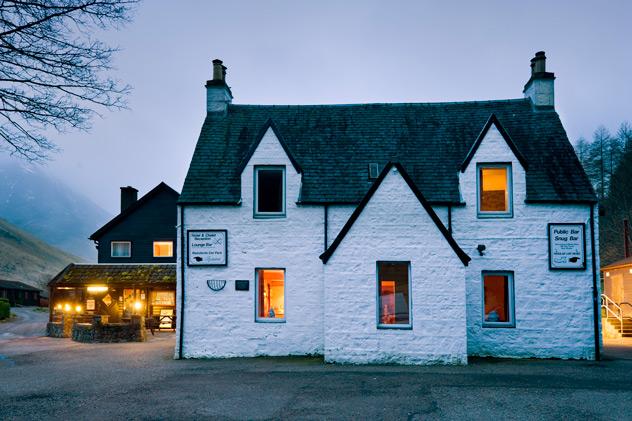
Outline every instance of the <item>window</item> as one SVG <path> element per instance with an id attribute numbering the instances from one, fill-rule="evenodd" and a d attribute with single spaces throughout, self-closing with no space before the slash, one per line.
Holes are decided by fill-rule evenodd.
<path id="1" fill-rule="evenodd" d="M 285 216 L 285 167 L 261 166 L 255 168 L 255 189 L 254 198 L 255 202 L 254 209 L 254 213 L 256 217 L 281 217 Z"/>
<path id="2" fill-rule="evenodd" d="M 478 213 L 479 217 L 512 217 L 511 164 L 478 164 Z"/>
<path id="3" fill-rule="evenodd" d="M 378 290 L 378 328 L 408 328 L 412 327 L 410 313 L 410 287 L 409 270 L 410 266 L 409 262 L 377 262 Z"/>
<path id="4" fill-rule="evenodd" d="M 173 241 L 153 241 L 153 257 L 173 257 Z"/>
<path id="5" fill-rule="evenodd" d="M 131 257 L 131 242 L 127 241 L 111 241 L 111 257 L 123 258 L 127 258 Z"/>
<path id="6" fill-rule="evenodd" d="M 280 322 L 285 321 L 285 269 L 256 269 L 256 292 L 257 296 L 256 313 L 256 321 Z"/>
<path id="7" fill-rule="evenodd" d="M 514 294 L 513 287 L 513 274 L 510 272 L 483 272 L 483 327 L 515 327 L 513 298 Z"/>

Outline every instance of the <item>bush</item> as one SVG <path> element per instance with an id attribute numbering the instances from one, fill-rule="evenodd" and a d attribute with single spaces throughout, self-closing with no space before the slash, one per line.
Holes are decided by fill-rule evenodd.
<path id="1" fill-rule="evenodd" d="M 0 298 L 0 320 L 5 319 L 10 317 L 10 304 L 8 299 Z"/>

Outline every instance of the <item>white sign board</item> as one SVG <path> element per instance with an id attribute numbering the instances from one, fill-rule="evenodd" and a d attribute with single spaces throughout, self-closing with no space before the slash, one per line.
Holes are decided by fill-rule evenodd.
<path id="1" fill-rule="evenodd" d="M 187 262 L 189 266 L 223 266 L 227 265 L 227 230 L 187 230 L 188 239 L 187 243 L 188 257 Z"/>
<path id="2" fill-rule="evenodd" d="M 550 223 L 548 226 L 549 250 L 549 268 L 552 269 L 581 270 L 586 268 L 585 231 L 585 224 L 581 223 Z"/>

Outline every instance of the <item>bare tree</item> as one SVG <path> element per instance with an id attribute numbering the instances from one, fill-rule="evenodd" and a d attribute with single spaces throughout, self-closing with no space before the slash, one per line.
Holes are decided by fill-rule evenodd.
<path id="1" fill-rule="evenodd" d="M 112 28 L 117 29 L 130 20 L 132 11 L 138 0 L 0 0 L 0 149 L 18 155 L 27 160 L 36 161 L 46 158 L 56 147 L 48 136 L 51 128 L 60 133 L 70 128 L 87 130 L 90 126 L 90 119 L 102 109 L 119 109 L 125 107 L 125 97 L 130 87 L 102 74 L 111 69 L 111 57 L 118 50 L 105 44 L 94 37 L 95 32 Z"/>

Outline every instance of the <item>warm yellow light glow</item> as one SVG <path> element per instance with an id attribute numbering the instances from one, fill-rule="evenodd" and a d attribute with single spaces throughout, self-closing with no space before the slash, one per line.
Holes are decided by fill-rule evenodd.
<path id="1" fill-rule="evenodd" d="M 142 307 L 142 303 L 140 301 L 136 301 L 134 304 L 134 308 L 137 310 L 140 310 Z"/>
<path id="2" fill-rule="evenodd" d="M 63 309 L 62 308 L 62 304 L 59 304 L 55 307 L 59 310 Z"/>
<path id="3" fill-rule="evenodd" d="M 76 306 L 75 310 L 78 314 L 79 313 L 82 311 L 82 308 L 79 304 L 78 306 Z"/>
<path id="4" fill-rule="evenodd" d="M 629 269 L 629 273 L 632 274 L 632 269 Z"/>
<path id="5" fill-rule="evenodd" d="M 489 168 L 480 168 L 480 211 L 501 212 L 508 211 L 508 177 L 507 168 L 500 168 L 493 167 Z"/>
<path id="6" fill-rule="evenodd" d="M 87 291 L 95 293 L 96 292 L 104 292 L 108 291 L 108 286 L 98 285 L 87 286 Z"/>
<path id="7" fill-rule="evenodd" d="M 610 272 L 606 272 L 606 277 L 609 277 L 610 276 Z"/>
<path id="8" fill-rule="evenodd" d="M 153 253 L 154 257 L 173 257 L 173 241 L 153 241 Z"/>
<path id="9" fill-rule="evenodd" d="M 65 304 L 64 309 L 66 312 L 70 312 L 71 310 L 71 306 L 69 304 Z"/>

